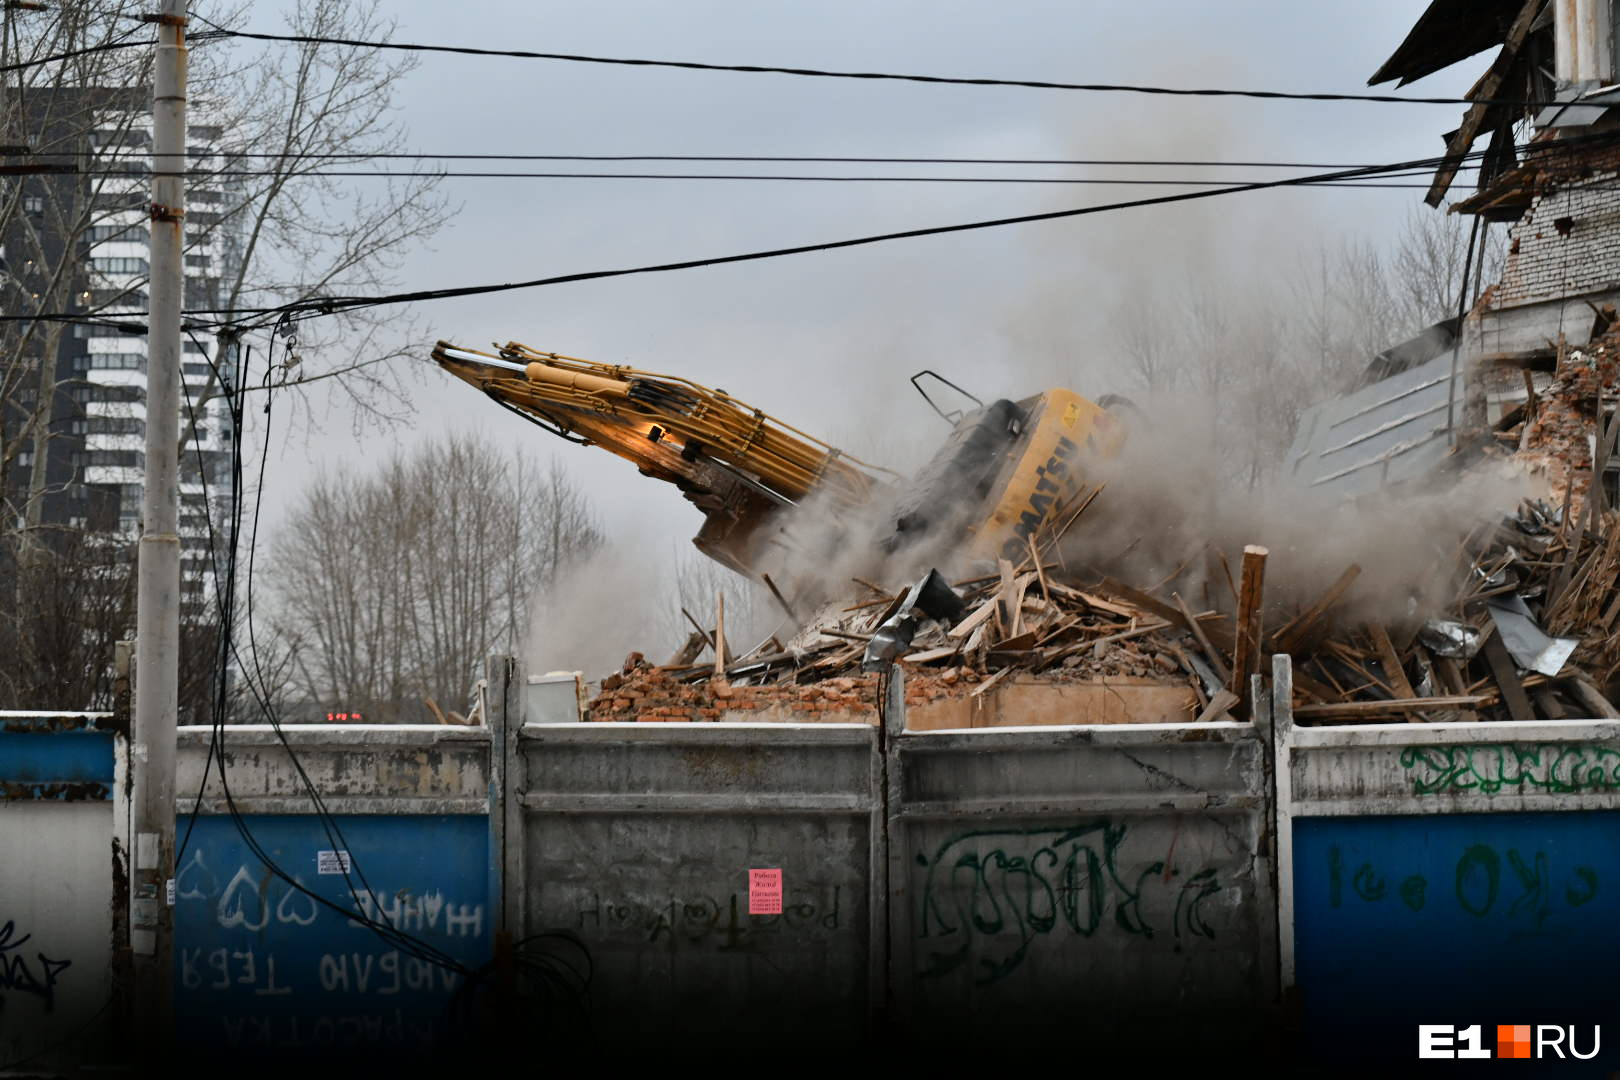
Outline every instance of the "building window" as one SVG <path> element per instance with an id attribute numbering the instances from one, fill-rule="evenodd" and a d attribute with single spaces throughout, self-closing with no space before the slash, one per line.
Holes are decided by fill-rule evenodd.
<path id="1" fill-rule="evenodd" d="M 144 467 L 144 453 L 139 451 L 90 450 L 83 455 L 84 464 L 91 466 L 126 467 Z"/>
<path id="2" fill-rule="evenodd" d="M 44 210 L 44 201 L 43 197 L 37 196 L 28 196 L 23 199 L 23 207 L 25 212 L 31 214 L 42 214 Z"/>
<path id="3" fill-rule="evenodd" d="M 209 266 L 210 262 L 210 256 L 205 255 L 186 255 L 184 261 L 187 268 L 206 270 Z"/>
<path id="4" fill-rule="evenodd" d="M 90 243 L 117 241 L 145 243 L 149 236 L 149 232 L 145 224 L 108 224 L 91 226 L 85 234 Z"/>
<path id="5" fill-rule="evenodd" d="M 147 356 L 136 353 L 93 353 L 88 356 L 88 368 L 95 370 L 132 370 L 143 372 L 147 371 Z"/>
<path id="6" fill-rule="evenodd" d="M 145 387 L 129 385 L 92 384 L 73 390 L 74 399 L 81 403 L 142 403 L 145 399 Z"/>
<path id="7" fill-rule="evenodd" d="M 92 269 L 103 274 L 144 274 L 148 272 L 149 266 L 147 260 L 139 258 L 121 257 L 96 257 L 91 260 Z"/>
<path id="8" fill-rule="evenodd" d="M 83 424 L 83 430 L 75 433 L 94 435 L 98 434 L 109 435 L 144 435 L 145 428 L 143 419 L 127 417 L 107 417 L 97 416 L 74 422 L 76 428 Z"/>
<path id="9" fill-rule="evenodd" d="M 102 338 L 126 336 L 123 330 L 113 326 L 96 324 L 77 324 L 74 329 L 74 336 L 80 338 Z"/>

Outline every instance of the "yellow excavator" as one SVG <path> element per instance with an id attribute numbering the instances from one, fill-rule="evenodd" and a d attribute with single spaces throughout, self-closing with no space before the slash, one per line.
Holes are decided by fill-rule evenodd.
<path id="1" fill-rule="evenodd" d="M 693 542 L 707 555 L 753 579 L 780 567 L 798 579 L 843 551 L 869 551 L 875 564 L 899 560 L 908 567 L 939 565 L 959 571 L 994 565 L 999 557 L 1019 565 L 1030 553 L 1030 544 L 1094 487 L 1096 463 L 1117 453 L 1125 433 L 1116 415 L 1068 390 L 1052 389 L 1023 400 L 984 403 L 930 370 L 911 377 L 914 387 L 953 427 L 941 449 L 910 479 L 852 456 L 725 393 L 681 377 L 592 362 L 510 343 L 491 354 L 439 341 L 432 359 L 509 410 L 570 442 L 601 447 L 633 463 L 642 474 L 673 483 L 706 517 Z M 974 401 L 976 408 L 945 412 L 928 392 L 923 379 L 932 379 Z"/>

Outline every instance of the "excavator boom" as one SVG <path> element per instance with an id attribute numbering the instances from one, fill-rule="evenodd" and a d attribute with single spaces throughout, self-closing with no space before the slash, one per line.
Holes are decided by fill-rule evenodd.
<path id="1" fill-rule="evenodd" d="M 440 341 L 431 355 L 441 366 L 502 404 L 565 438 L 603 448 L 633 463 L 642 473 L 675 484 L 705 515 L 707 521 L 694 542 L 714 558 L 751 577 L 762 546 L 769 543 L 782 509 L 799 505 L 813 494 L 834 514 L 849 514 L 888 491 L 897 474 L 863 462 L 723 392 L 683 378 L 538 351 L 514 342 L 491 354 Z"/>

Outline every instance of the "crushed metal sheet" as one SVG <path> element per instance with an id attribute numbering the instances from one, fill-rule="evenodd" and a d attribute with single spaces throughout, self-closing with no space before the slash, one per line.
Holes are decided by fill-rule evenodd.
<path id="1" fill-rule="evenodd" d="M 1509 653 L 1519 667 L 1551 677 L 1558 675 L 1579 643 L 1575 638 L 1553 638 L 1543 632 L 1523 599 L 1516 594 L 1492 599 L 1487 607 Z"/>
<path id="2" fill-rule="evenodd" d="M 1436 656 L 1453 659 L 1466 660 L 1476 655 L 1483 642 L 1483 636 L 1479 630 L 1465 623 L 1450 620 L 1430 619 L 1424 623 L 1419 633 L 1419 641 Z"/>

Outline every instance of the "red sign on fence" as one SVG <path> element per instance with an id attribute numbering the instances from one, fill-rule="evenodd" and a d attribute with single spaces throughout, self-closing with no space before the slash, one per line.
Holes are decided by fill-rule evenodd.
<path id="1" fill-rule="evenodd" d="M 749 915 L 773 915 L 782 913 L 783 895 L 782 871 L 778 868 L 770 869 L 749 869 Z"/>

